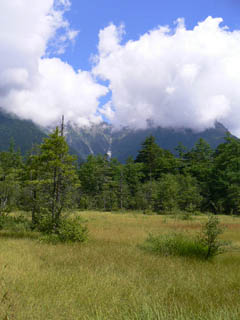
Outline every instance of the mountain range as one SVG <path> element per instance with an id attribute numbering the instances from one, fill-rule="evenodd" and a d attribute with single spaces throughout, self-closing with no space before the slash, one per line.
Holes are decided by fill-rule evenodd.
<path id="1" fill-rule="evenodd" d="M 212 148 L 216 148 L 218 144 L 222 143 L 228 131 L 222 124 L 216 123 L 215 128 L 210 128 L 202 132 L 196 132 L 190 129 L 186 129 L 176 130 L 172 128 L 168 128 L 154 127 L 150 125 L 147 129 L 139 129 L 135 130 L 128 128 L 122 128 L 116 131 L 110 124 L 106 123 L 95 124 L 88 127 L 79 127 L 73 124 L 67 123 L 65 127 L 65 133 L 66 139 L 70 147 L 70 152 L 78 156 L 82 160 L 86 159 L 89 154 L 108 154 L 123 163 L 131 155 L 134 159 L 141 147 L 141 143 L 150 135 L 154 135 L 157 145 L 174 153 L 178 144 L 181 143 L 190 150 L 201 137 L 208 142 Z M 31 121 L 19 119 L 17 116 L 8 114 L 0 110 L 0 150 L 8 150 L 11 139 L 15 142 L 15 146 L 20 149 L 23 154 L 30 150 L 33 144 L 37 144 L 41 143 L 42 139 L 46 137 L 49 129 L 39 127 Z"/>
<path id="2" fill-rule="evenodd" d="M 187 149 L 191 149 L 198 140 L 202 138 L 209 143 L 211 147 L 215 149 L 220 143 L 224 142 L 224 138 L 228 131 L 221 123 L 216 123 L 214 128 L 210 128 L 201 132 L 196 132 L 190 129 L 186 129 L 176 130 L 171 128 L 151 127 L 144 129 L 135 130 L 127 128 L 123 128 L 117 131 L 109 124 L 104 123 L 81 128 L 68 124 L 66 128 L 66 138 L 69 145 L 75 150 L 76 150 L 78 155 L 84 159 L 90 154 L 108 154 L 122 162 L 123 162 L 130 156 L 136 159 L 136 156 L 141 147 L 142 142 L 150 135 L 153 135 L 157 144 L 161 147 L 170 151 L 176 153 L 175 149 L 181 142 Z"/>

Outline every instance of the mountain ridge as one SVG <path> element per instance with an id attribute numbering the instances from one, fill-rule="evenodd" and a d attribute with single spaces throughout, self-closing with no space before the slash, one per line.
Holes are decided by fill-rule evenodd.
<path id="1" fill-rule="evenodd" d="M 162 148 L 175 153 L 175 149 L 180 142 L 190 150 L 201 137 L 208 142 L 212 148 L 216 148 L 220 143 L 224 142 L 224 138 L 228 131 L 221 123 L 216 123 L 215 128 L 210 128 L 201 132 L 195 132 L 190 129 L 183 129 L 179 130 L 171 128 L 165 128 L 149 126 L 147 129 L 133 129 L 125 127 L 119 130 L 115 130 L 112 125 L 105 122 L 85 127 L 80 127 L 70 123 L 65 124 L 65 133 L 66 139 L 69 145 L 71 154 L 77 155 L 80 160 L 86 159 L 88 155 L 107 154 L 117 159 L 121 162 L 125 162 L 130 155 L 135 159 L 137 154 L 141 147 L 142 142 L 150 135 L 154 136 L 157 144 Z M 0 151 L 8 150 L 11 140 L 14 140 L 16 148 L 20 148 L 22 153 L 25 154 L 31 149 L 34 144 L 40 144 L 50 131 L 50 128 L 41 128 L 30 120 L 23 120 L 14 115 L 7 113 L 0 109 Z"/>
<path id="2" fill-rule="evenodd" d="M 22 153 L 25 154 L 30 150 L 34 144 L 38 144 L 42 142 L 43 138 L 47 138 L 47 134 L 43 130 L 30 120 L 25 120 L 19 119 L 16 115 L 7 113 L 0 109 L 0 151 L 4 151 L 8 150 L 10 145 L 11 141 L 14 141 L 15 147 L 21 150 Z"/>
<path id="3" fill-rule="evenodd" d="M 212 148 L 216 148 L 220 143 L 224 142 L 224 138 L 229 131 L 220 123 L 216 123 L 214 128 L 210 128 L 201 132 L 195 132 L 191 129 L 182 129 L 180 130 L 171 128 L 153 127 L 152 126 L 146 129 L 139 129 L 123 128 L 119 130 L 115 130 L 110 124 L 103 123 L 101 124 L 93 125 L 90 127 L 84 127 L 80 128 L 75 126 L 75 128 L 70 124 L 67 125 L 67 129 L 66 138 L 68 143 L 85 159 L 90 154 L 111 154 L 112 157 L 117 158 L 120 162 L 124 162 L 131 155 L 134 159 L 141 147 L 142 142 L 150 135 L 154 136 L 158 145 L 163 148 L 175 153 L 175 149 L 179 143 L 181 143 L 190 150 L 201 137 L 208 142 Z"/>

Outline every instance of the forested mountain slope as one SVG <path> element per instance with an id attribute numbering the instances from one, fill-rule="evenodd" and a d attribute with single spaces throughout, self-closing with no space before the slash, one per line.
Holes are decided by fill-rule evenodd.
<path id="1" fill-rule="evenodd" d="M 35 125 L 32 121 L 26 120 L 22 120 L 18 118 L 13 115 L 8 114 L 0 110 L 0 151 L 7 150 L 11 141 L 14 141 L 16 148 L 19 148 L 24 155 L 28 150 L 30 150 L 34 144 L 38 144 L 41 143 L 42 139 L 47 136 L 42 129 Z"/>
<path id="2" fill-rule="evenodd" d="M 215 128 L 208 129 L 202 132 L 195 132 L 189 129 L 176 130 L 157 127 L 158 128 L 151 127 L 144 129 L 135 130 L 127 128 L 123 128 L 117 131 L 113 129 L 111 125 L 107 123 L 102 123 L 97 125 L 93 125 L 89 127 L 78 127 L 68 123 L 65 128 L 66 139 L 69 145 L 72 154 L 77 154 L 80 159 L 86 159 L 88 155 L 104 154 L 109 153 L 113 157 L 117 158 L 120 162 L 124 162 L 130 155 L 135 159 L 138 152 L 141 147 L 141 143 L 145 140 L 148 135 L 153 135 L 157 144 L 162 148 L 166 149 L 174 153 L 178 144 L 181 143 L 190 150 L 198 140 L 202 138 L 209 143 L 212 148 L 215 148 L 224 141 L 227 130 L 223 125 L 217 123 Z M 14 140 L 16 147 L 20 149 L 23 154 L 30 150 L 33 144 L 39 144 L 46 135 L 47 130 L 39 127 L 29 120 L 22 120 L 10 114 L 0 111 L 0 151 L 8 149 L 11 140 Z"/>
<path id="3" fill-rule="evenodd" d="M 112 157 L 117 158 L 120 162 L 124 162 L 130 155 L 135 159 L 138 152 L 141 147 L 141 143 L 145 140 L 148 135 L 153 135 L 157 144 L 161 147 L 175 153 L 175 149 L 180 142 L 190 150 L 198 140 L 202 138 L 209 143 L 212 148 L 216 148 L 219 144 L 223 142 L 226 134 L 227 130 L 222 124 L 217 123 L 214 128 L 208 129 L 202 132 L 195 132 L 190 129 L 175 130 L 158 127 L 157 128 L 151 127 L 140 130 L 134 130 L 126 128 L 116 131 L 108 124 L 104 123 L 97 125 L 92 125 L 92 127 L 79 128 L 69 125 L 66 134 L 67 141 L 77 152 L 82 158 L 86 158 L 90 154 L 102 154 L 111 153 Z"/>

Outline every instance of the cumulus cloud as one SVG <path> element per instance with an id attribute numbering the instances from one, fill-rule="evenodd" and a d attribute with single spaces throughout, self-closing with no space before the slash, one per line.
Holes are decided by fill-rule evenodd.
<path id="1" fill-rule="evenodd" d="M 144 34 L 136 41 L 123 42 L 125 31 L 123 24 L 118 27 L 112 24 L 99 32 L 98 54 L 95 58 L 92 70 L 87 71 L 81 70 L 75 71 L 71 65 L 62 61 L 58 55 L 64 52 L 67 46 L 77 38 L 78 31 L 72 29 L 64 14 L 71 6 L 70 0 L 31 0 L 31 4 L 26 0 L 0 0 L 1 25 L 0 32 L 0 107 L 12 112 L 25 119 L 31 119 L 42 126 L 55 124 L 64 113 L 66 119 L 80 125 L 87 125 L 93 122 L 99 122 L 107 117 L 115 127 L 128 126 L 134 128 L 145 128 L 149 122 L 165 127 L 181 128 L 185 127 L 200 130 L 213 126 L 218 120 L 240 137 L 240 31 L 229 31 L 222 23 L 222 19 L 209 17 L 190 30 L 185 27 L 183 19 L 177 19 L 175 27 L 161 26 Z M 99 107 L 99 99 L 106 94 L 111 97 L 104 106 Z M 96 81 L 96 77 L 107 80 L 108 86 Z"/>
<path id="2" fill-rule="evenodd" d="M 240 31 L 231 31 L 226 27 L 222 26 L 222 19 L 209 17 L 207 19 L 199 23 L 190 31 L 185 27 L 183 19 L 178 19 L 174 30 L 166 26 L 156 28 L 141 36 L 138 40 L 121 43 L 124 33 L 123 26 L 119 28 L 112 24 L 99 32 L 99 53 L 96 59 L 96 64 L 93 70 L 94 74 L 109 82 L 109 88 L 112 92 L 112 98 L 102 111 L 109 116 L 113 124 L 118 127 L 125 125 L 136 128 L 146 128 L 149 119 L 153 120 L 155 125 L 178 128 L 184 127 L 201 130 L 214 126 L 216 121 L 220 121 L 236 134 L 240 135 Z"/>
<path id="3" fill-rule="evenodd" d="M 4 105 L 9 106 L 9 110 L 23 118 L 28 118 L 42 125 L 50 125 L 59 120 L 61 115 L 64 114 L 66 119 L 74 122 L 80 125 L 88 125 L 93 122 L 101 122 L 101 117 L 96 115 L 98 104 L 98 97 L 108 92 L 106 88 L 94 82 L 89 72 L 79 70 L 77 73 L 69 64 L 63 62 L 58 58 L 46 59 L 39 60 L 39 81 L 36 86 L 31 87 L 31 89 L 11 90 L 9 94 L 2 100 Z"/>
<path id="4" fill-rule="evenodd" d="M 73 120 L 80 124 L 87 124 L 92 121 L 100 121 L 97 111 L 99 97 L 106 94 L 108 89 L 96 82 L 90 72 L 80 70 L 75 72 L 69 64 L 63 62 L 58 58 L 49 58 L 49 55 L 63 53 L 67 45 L 76 38 L 78 31 L 71 29 L 69 22 L 64 17 L 64 13 L 69 10 L 71 4 L 69 0 L 23 0 L 0 0 L 0 7 L 1 22 L 0 35 L 0 106 L 6 110 L 14 113 L 23 118 L 32 120 L 42 125 L 50 125 L 60 119 L 61 114 L 65 113 L 67 120 Z"/>

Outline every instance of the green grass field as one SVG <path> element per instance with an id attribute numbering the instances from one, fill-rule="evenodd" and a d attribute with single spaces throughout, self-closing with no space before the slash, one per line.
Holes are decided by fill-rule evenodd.
<path id="1" fill-rule="evenodd" d="M 138 245 L 143 243 L 149 232 L 155 233 L 177 231 L 185 231 L 191 233 L 197 233 L 206 217 L 202 216 L 195 217 L 190 221 L 183 221 L 166 216 L 134 214 L 118 214 L 90 212 L 82 212 L 81 215 L 88 220 L 89 240 L 86 244 L 64 244 L 52 245 L 41 243 L 36 239 L 21 235 L 17 236 L 5 231 L 0 231 L 0 319 L 32 320 L 91 319 L 136 319 L 147 320 L 154 319 L 198 320 L 196 319 L 240 320 L 240 252 L 235 249 L 216 257 L 210 262 L 187 258 L 177 257 L 163 257 L 155 255 L 140 249 Z M 221 238 L 232 241 L 233 246 L 240 246 L 240 218 L 221 216 L 220 220 L 228 227 Z"/>

